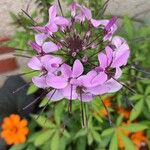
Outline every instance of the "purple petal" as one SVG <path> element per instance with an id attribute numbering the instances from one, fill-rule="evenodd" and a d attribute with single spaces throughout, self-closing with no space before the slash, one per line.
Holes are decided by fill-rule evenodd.
<path id="1" fill-rule="evenodd" d="M 66 64 L 63 64 L 61 67 L 61 71 L 63 76 L 67 78 L 71 77 L 72 71 L 70 66 Z"/>
<path id="2" fill-rule="evenodd" d="M 43 33 L 39 33 L 41 34 L 36 34 L 35 36 L 35 40 L 38 45 L 41 46 L 42 46 L 44 42 L 47 37 L 47 35 Z"/>
<path id="3" fill-rule="evenodd" d="M 37 87 L 42 88 L 46 88 L 47 87 L 46 80 L 45 76 L 40 76 L 42 77 L 34 77 L 33 76 L 32 81 Z"/>
<path id="4" fill-rule="evenodd" d="M 73 65 L 72 77 L 74 78 L 78 77 L 83 73 L 84 69 L 82 63 L 81 64 L 80 60 L 75 60 L 74 64 Z"/>
<path id="5" fill-rule="evenodd" d="M 112 61 L 113 57 L 113 51 L 108 45 L 105 49 L 108 60 L 107 61 L 108 65 L 110 65 Z"/>
<path id="6" fill-rule="evenodd" d="M 72 10 L 71 8 L 71 13 L 72 17 L 75 17 L 76 13 L 76 9 L 77 7 L 75 2 L 73 1 L 71 6 Z"/>
<path id="7" fill-rule="evenodd" d="M 112 18 L 108 23 L 105 28 L 106 31 L 110 31 L 111 27 L 116 23 L 117 19 L 118 18 L 114 16 L 113 18 L 112 16 Z"/>
<path id="8" fill-rule="evenodd" d="M 57 13 L 57 6 L 56 5 L 52 5 L 49 9 L 49 22 L 51 22 L 51 20 L 52 20 L 56 17 Z"/>
<path id="9" fill-rule="evenodd" d="M 87 91 L 93 94 L 94 95 L 101 95 L 107 93 L 108 89 L 105 85 L 102 85 L 98 86 L 87 89 Z"/>
<path id="10" fill-rule="evenodd" d="M 51 34 L 58 31 L 58 26 L 53 22 L 48 23 L 45 27 L 47 32 Z"/>
<path id="11" fill-rule="evenodd" d="M 81 76 L 76 80 L 79 80 L 82 84 L 84 87 L 93 87 L 93 86 L 92 82 L 91 82 L 93 78 L 97 76 L 97 72 L 93 70 L 89 72 L 85 75 Z"/>
<path id="12" fill-rule="evenodd" d="M 44 52 L 47 53 L 53 52 L 58 50 L 58 47 L 55 43 L 51 42 L 45 42 L 42 47 Z"/>
<path id="13" fill-rule="evenodd" d="M 68 26 L 69 24 L 69 22 L 66 18 L 62 17 L 58 16 L 60 17 L 56 17 L 54 22 L 56 22 L 54 23 L 60 26 Z"/>
<path id="14" fill-rule="evenodd" d="M 113 79 L 111 79 L 105 83 L 105 85 L 107 88 L 107 93 L 113 93 L 118 91 L 123 87 L 120 83 Z"/>
<path id="15" fill-rule="evenodd" d="M 33 57 L 29 60 L 28 64 L 28 68 L 29 67 L 34 70 L 41 70 L 42 69 L 42 65 L 40 61 L 37 57 Z"/>
<path id="16" fill-rule="evenodd" d="M 125 43 L 123 43 L 114 53 L 114 57 L 113 62 L 111 66 L 114 67 L 119 67 L 127 64 L 128 59 L 130 55 L 130 53 L 129 46 Z"/>
<path id="17" fill-rule="evenodd" d="M 47 76 L 46 81 L 49 86 L 57 89 L 62 89 L 66 87 L 68 83 L 66 79 L 60 76 L 48 75 Z"/>
<path id="18" fill-rule="evenodd" d="M 91 84 L 94 86 L 102 85 L 107 79 L 107 75 L 103 72 L 100 72 L 97 76 L 92 79 Z"/>
<path id="19" fill-rule="evenodd" d="M 46 68 L 48 68 L 46 67 L 50 65 L 50 62 L 53 57 L 50 55 L 46 55 L 41 57 L 41 62 L 42 66 L 44 66 Z"/>
<path id="20" fill-rule="evenodd" d="M 84 6 L 83 6 L 82 10 L 86 18 L 89 20 L 92 18 L 92 14 L 90 9 L 89 9 Z"/>
<path id="21" fill-rule="evenodd" d="M 42 49 L 41 45 L 40 47 L 36 42 L 30 42 L 29 44 L 35 51 L 36 49 L 36 51 L 38 54 L 41 53 Z"/>
<path id="22" fill-rule="evenodd" d="M 122 74 L 122 70 L 118 67 L 117 66 L 116 71 L 114 78 L 116 79 L 120 78 Z"/>
<path id="23" fill-rule="evenodd" d="M 61 92 L 60 90 L 54 90 L 50 91 L 47 95 L 47 97 L 48 97 L 50 101 L 58 101 L 63 99 L 64 97 Z"/>
<path id="24" fill-rule="evenodd" d="M 104 21 L 102 20 L 98 20 L 92 19 L 90 20 L 92 25 L 96 28 L 100 26 L 100 25 L 104 25 Z"/>
<path id="25" fill-rule="evenodd" d="M 89 102 L 93 100 L 94 98 L 94 96 L 92 94 L 88 93 L 82 93 L 82 95 L 81 95 L 79 99 L 81 100 L 81 96 L 82 96 L 82 101 L 85 102 Z"/>
<path id="26" fill-rule="evenodd" d="M 58 57 L 54 57 L 50 59 L 46 62 L 48 63 L 44 63 L 46 64 L 44 65 L 46 69 L 50 72 L 54 72 L 55 71 L 59 68 L 60 64 L 62 64 L 62 59 Z"/>
<path id="27" fill-rule="evenodd" d="M 103 53 L 99 53 L 98 55 L 98 59 L 100 64 L 100 67 L 104 69 L 109 65 L 108 62 L 107 56 Z"/>
<path id="28" fill-rule="evenodd" d="M 78 96 L 76 92 L 76 86 L 72 86 L 71 88 L 71 84 L 68 84 L 68 86 L 61 90 L 61 91 L 64 96 L 65 97 L 71 100 L 77 99 Z"/>
<path id="29" fill-rule="evenodd" d="M 116 48 L 118 48 L 126 41 L 124 39 L 118 36 L 114 36 L 116 37 L 113 37 L 112 42 L 113 46 L 114 44 Z"/>

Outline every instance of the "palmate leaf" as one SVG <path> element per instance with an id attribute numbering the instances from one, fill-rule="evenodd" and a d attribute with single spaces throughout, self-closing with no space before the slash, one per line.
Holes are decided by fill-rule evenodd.
<path id="1" fill-rule="evenodd" d="M 138 123 L 131 123 L 133 124 L 129 124 L 121 126 L 122 129 L 132 132 L 136 132 L 144 130 L 148 128 L 146 125 Z"/>
<path id="2" fill-rule="evenodd" d="M 27 144 L 18 144 L 20 145 L 15 145 L 10 148 L 9 150 L 24 150 L 22 149 L 26 148 Z"/>
<path id="3" fill-rule="evenodd" d="M 135 150 L 135 147 L 131 140 L 121 132 L 118 132 L 119 135 L 125 145 L 125 149 L 128 150 Z M 115 150 L 115 149 L 114 148 L 114 150 Z"/>
<path id="4" fill-rule="evenodd" d="M 37 147 L 43 144 L 49 139 L 50 139 L 50 138 L 55 131 L 54 129 L 48 129 L 50 130 L 46 130 L 41 133 L 34 138 L 34 143 L 36 147 L 37 145 Z"/>
<path id="5" fill-rule="evenodd" d="M 118 140 L 117 133 L 116 131 L 112 137 L 109 147 L 109 150 L 118 150 Z"/>
<path id="6" fill-rule="evenodd" d="M 101 136 L 109 136 L 115 132 L 115 128 L 107 128 L 109 129 L 105 129 L 102 133 Z"/>
<path id="7" fill-rule="evenodd" d="M 130 116 L 130 121 L 132 121 L 136 119 L 141 113 L 143 109 L 144 100 L 142 99 L 138 101 L 132 110 Z"/>
<path id="8" fill-rule="evenodd" d="M 56 126 L 54 123 L 49 120 L 47 120 L 49 119 L 41 115 L 38 117 L 38 115 L 31 115 L 31 116 L 35 121 L 38 125 L 44 128 L 55 128 Z M 37 118 L 37 119 L 36 120 L 36 118 Z"/>
<path id="9" fill-rule="evenodd" d="M 59 131 L 56 131 L 51 139 L 51 143 L 50 148 L 52 150 L 59 150 L 59 137 L 60 139 L 59 135 Z M 60 145 L 60 147 L 61 147 L 61 146 Z"/>
<path id="10" fill-rule="evenodd" d="M 75 134 L 74 139 L 76 139 L 83 136 L 87 135 L 87 133 L 88 133 L 86 129 L 81 129 Z"/>

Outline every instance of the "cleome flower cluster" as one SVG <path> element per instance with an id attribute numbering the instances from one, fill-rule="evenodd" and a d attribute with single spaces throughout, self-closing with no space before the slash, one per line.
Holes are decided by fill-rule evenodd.
<path id="1" fill-rule="evenodd" d="M 47 94 L 48 98 L 53 101 L 57 101 L 65 98 L 71 100 L 79 99 L 84 102 L 88 102 L 94 99 L 95 96 L 119 91 L 124 85 L 119 80 L 122 74 L 122 68 L 126 66 L 128 59 L 130 55 L 130 50 L 128 45 L 126 41 L 122 38 L 118 36 L 114 36 L 114 34 L 117 29 L 117 18 L 113 17 L 109 20 L 97 20 L 92 18 L 91 10 L 86 7 L 73 2 L 71 8 L 70 18 L 65 18 L 62 12 L 62 16 L 58 16 L 58 5 L 52 5 L 49 9 L 49 20 L 47 24 L 43 26 L 36 26 L 32 29 L 36 31 L 35 42 L 30 42 L 31 47 L 36 51 L 36 55 L 31 58 L 28 63 L 28 67 L 36 71 L 39 71 L 39 76 L 33 76 L 32 81 L 37 87 L 45 89 L 48 91 Z"/>

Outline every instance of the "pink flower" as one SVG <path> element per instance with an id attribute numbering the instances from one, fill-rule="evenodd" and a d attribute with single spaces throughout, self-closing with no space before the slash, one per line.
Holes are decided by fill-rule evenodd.
<path id="1" fill-rule="evenodd" d="M 35 57 L 34 55 L 33 59 L 32 57 L 28 63 L 28 67 L 29 67 L 34 70 L 40 71 L 41 74 L 38 76 L 32 78 L 33 83 L 37 86 L 41 88 L 46 88 L 46 86 L 47 88 L 46 77 L 49 72 L 54 73 L 58 68 L 62 62 L 62 59 L 58 57 L 54 57 L 49 55 L 44 55 L 46 56 L 39 57 Z"/>
<path id="2" fill-rule="evenodd" d="M 58 101 L 63 99 L 74 100 L 78 99 L 84 102 L 88 102 L 94 99 L 95 96 L 119 91 L 123 86 L 123 85 L 119 80 L 122 74 L 122 70 L 126 65 L 130 54 L 130 50 L 128 45 L 126 41 L 122 38 L 118 36 L 113 36 L 114 32 L 118 29 L 116 24 L 117 18 L 113 17 L 109 20 L 97 20 L 92 18 L 91 10 L 86 7 L 73 2 L 71 8 L 71 18 L 69 19 L 57 15 L 57 6 L 55 5 L 51 6 L 49 10 L 49 19 L 48 23 L 44 26 L 39 26 L 34 28 L 39 32 L 35 36 L 35 41 L 30 44 L 32 48 L 36 50 L 37 54 L 29 61 L 28 66 L 32 69 L 40 72 L 38 76 L 33 77 L 32 80 L 35 85 L 48 91 L 47 97 L 53 101 Z M 81 25 L 81 30 L 84 25 L 85 29 L 79 32 L 76 25 Z M 104 47 L 101 51 L 97 48 Z"/>
<path id="3" fill-rule="evenodd" d="M 89 20 L 93 17 L 92 16 L 91 10 L 84 6 L 77 4 L 74 2 L 72 4 L 72 12 L 71 13 L 73 18 L 74 16 L 75 20 L 80 20 L 78 21 L 84 22 L 86 18 L 87 19 Z M 79 14 L 77 14 L 77 8 L 79 10 Z"/>
<path id="4" fill-rule="evenodd" d="M 44 33 L 54 34 L 53 33 L 58 31 L 58 27 L 65 27 L 69 25 L 69 21 L 65 18 L 60 16 L 57 16 L 57 7 L 56 5 L 52 5 L 49 10 L 49 19 L 48 23 L 44 26 L 43 27 L 39 26 L 33 28 L 36 30 Z"/>
<path id="5" fill-rule="evenodd" d="M 114 33 L 117 29 L 116 22 L 117 18 L 116 17 L 112 17 L 112 19 L 110 20 L 99 20 L 91 19 L 91 23 L 95 28 L 102 27 L 104 30 L 104 41 L 108 40 L 112 40 L 111 39 Z"/>
<path id="6" fill-rule="evenodd" d="M 30 44 L 32 48 L 36 50 L 37 54 L 41 55 L 45 55 L 43 54 L 54 52 L 58 50 L 59 49 L 58 45 L 57 45 L 54 43 L 50 41 L 51 42 L 43 42 L 46 40 L 47 36 L 48 35 L 46 35 L 42 33 L 40 34 L 35 35 L 35 42 L 31 42 Z"/>

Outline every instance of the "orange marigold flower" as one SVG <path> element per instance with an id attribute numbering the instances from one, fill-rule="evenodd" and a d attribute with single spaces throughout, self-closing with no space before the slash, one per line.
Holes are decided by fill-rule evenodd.
<path id="1" fill-rule="evenodd" d="M 145 135 L 143 131 L 141 131 L 139 132 L 133 133 L 131 136 L 131 138 L 134 144 L 139 148 L 144 145 L 146 145 L 147 141 L 148 141 L 146 136 Z"/>
<path id="2" fill-rule="evenodd" d="M 27 126 L 28 123 L 27 120 L 23 119 L 21 119 L 19 115 L 13 114 L 8 117 L 6 117 L 3 119 L 2 128 L 1 137 L 5 140 L 8 145 L 17 144 L 24 143 L 26 141 L 26 137 L 29 131 L 29 130 Z"/>
<path id="3" fill-rule="evenodd" d="M 123 117 L 124 115 L 124 118 L 128 119 L 130 115 L 130 111 L 122 107 L 121 107 L 119 108 L 118 109 L 118 113 L 122 115 Z"/>

